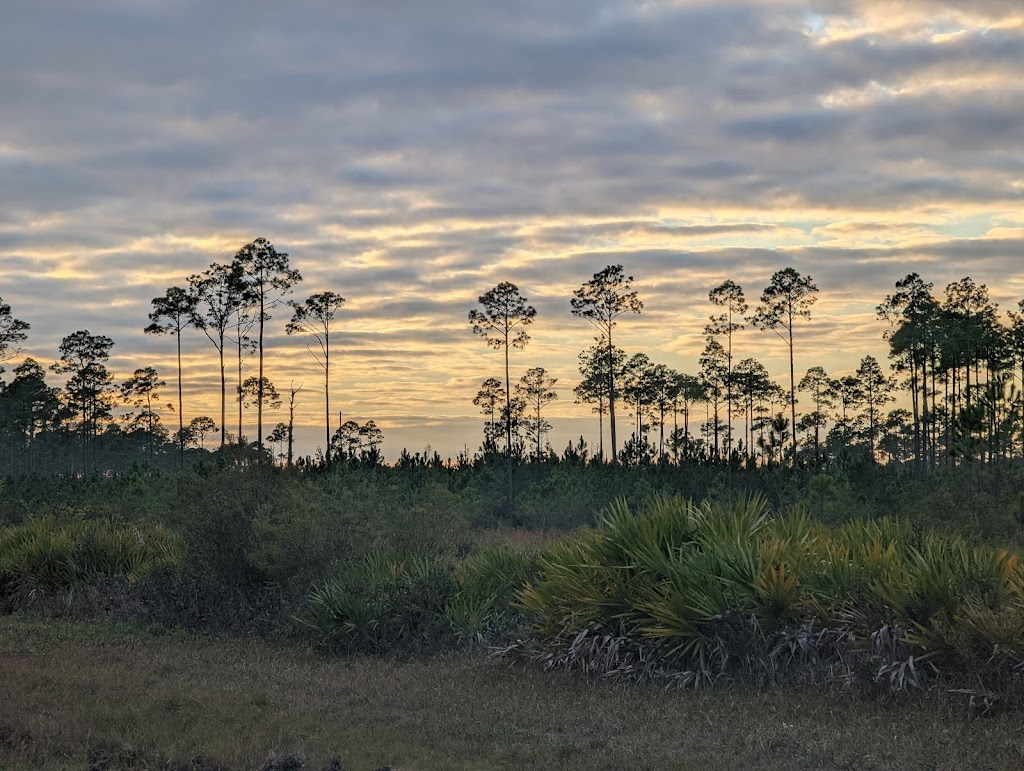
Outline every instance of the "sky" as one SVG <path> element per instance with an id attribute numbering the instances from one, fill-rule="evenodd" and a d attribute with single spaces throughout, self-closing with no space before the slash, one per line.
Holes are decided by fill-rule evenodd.
<path id="1" fill-rule="evenodd" d="M 512 379 L 539 365 L 558 378 L 559 399 L 548 410 L 556 450 L 580 434 L 596 444 L 596 420 L 573 399 L 578 353 L 592 343 L 593 329 L 569 313 L 571 292 L 607 265 L 623 264 L 645 305 L 642 315 L 622 319 L 617 343 L 683 372 L 697 372 L 711 288 L 730 278 L 742 286 L 752 307 L 776 270 L 790 266 L 813 278 L 820 291 L 810 320 L 796 328 L 796 375 L 816 364 L 834 375 L 854 370 L 863 356 L 887 357 L 876 306 L 912 270 L 941 290 L 964 275 L 986 284 L 1003 311 L 1024 298 L 1024 13 L 1019 0 L 634 1 L 564 0 L 333 2 L 90 0 L 5 0 L 0 36 L 0 296 L 32 328 L 23 354 L 51 364 L 62 337 L 82 328 L 115 340 L 110 367 L 119 382 L 146 364 L 158 367 L 174 397 L 173 339 L 142 334 L 154 298 L 259 236 L 268 237 L 304 276 L 292 299 L 332 290 L 348 299 L 338 318 L 332 406 L 359 423 L 371 418 L 383 429 L 387 456 L 431 446 L 445 456 L 480 446 L 482 419 L 471 402 L 485 377 L 502 376 L 502 356 L 472 334 L 466 316 L 481 294 L 502 281 L 512 281 L 538 310 L 527 348 L 512 353 Z M 299 384 L 299 450 L 312 453 L 322 432 L 321 371 L 300 340 L 283 334 L 289 310 L 278 307 L 268 325 L 268 375 L 281 391 Z M 220 412 L 215 350 L 200 333 L 184 335 L 185 418 Z M 735 337 L 736 357 L 756 356 L 784 383 L 789 379 L 785 346 L 771 333 L 747 328 Z M 266 414 L 267 430 L 285 414 Z"/>

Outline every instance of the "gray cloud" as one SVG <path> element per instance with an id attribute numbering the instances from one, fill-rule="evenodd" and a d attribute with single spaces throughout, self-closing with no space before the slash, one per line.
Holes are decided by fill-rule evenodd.
<path id="1" fill-rule="evenodd" d="M 294 296 L 330 289 L 349 297 L 338 339 L 350 360 L 346 378 L 369 382 L 384 369 L 418 389 L 364 388 L 358 394 L 405 416 L 408 400 L 465 417 L 477 375 L 491 370 L 494 356 L 467 331 L 465 316 L 478 294 L 502 280 L 516 281 L 540 311 L 529 350 L 566 381 L 575 376 L 575 350 L 588 344 L 591 330 L 568 314 L 568 294 L 606 264 L 622 263 L 635 276 L 647 303 L 644 316 L 623 324 L 623 339 L 632 349 L 651 348 L 683 368 L 697 359 L 709 287 L 731 276 L 755 298 L 773 271 L 787 264 L 814 275 L 823 292 L 807 347 L 834 368 L 843 358 L 829 335 L 852 325 L 842 344 L 885 356 L 869 318 L 894 281 L 913 268 L 940 286 L 968 273 L 990 284 L 1004 306 L 1024 291 L 1023 238 L 984 236 L 995 224 L 1018 221 L 1024 186 L 1024 128 L 1019 109 L 1024 68 L 1024 29 L 1000 22 L 1021 11 L 1015 0 L 983 0 L 961 7 L 937 0 L 827 0 L 810 9 L 787 0 L 753 0 L 632 3 L 623 0 L 395 3 L 220 3 L 28 2 L 6 3 L 0 39 L 0 296 L 32 325 L 31 354 L 52 361 L 61 336 L 81 327 L 116 338 L 119 368 L 151 357 L 170 373 L 168 341 L 141 336 L 150 299 L 262 234 L 289 252 L 306 279 Z M 304 349 L 275 328 L 276 378 L 287 377 L 285 363 L 309 381 L 319 375 Z M 200 339 L 187 343 L 195 368 L 211 353 Z M 752 335 L 750 349 L 775 356 L 771 343 Z M 193 395 L 199 400 L 211 381 L 197 370 Z M 915 232 L 901 235 L 889 225 L 911 222 Z"/>

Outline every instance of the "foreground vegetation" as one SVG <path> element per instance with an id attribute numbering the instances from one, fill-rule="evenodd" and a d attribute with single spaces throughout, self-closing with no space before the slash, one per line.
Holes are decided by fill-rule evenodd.
<path id="1" fill-rule="evenodd" d="M 341 767 L 346 769 L 611 768 L 1010 768 L 1024 761 L 1018 718 L 1009 714 L 973 720 L 937 701 L 869 701 L 847 690 L 799 688 L 681 691 L 609 682 L 514 667 L 482 656 L 461 654 L 407 661 L 376 657 L 324 658 L 299 648 L 225 638 L 147 632 L 124 625 L 47 622 L 6 615 L 0 621 L 0 766 L 9 769 L 283 769 Z"/>
<path id="2" fill-rule="evenodd" d="M 280 469 L 268 465 L 204 467 L 176 475 L 142 468 L 113 478 L 3 479 L 0 515 L 0 768 L 181 768 L 322 768 L 338 758 L 349 767 L 558 767 L 701 766 L 894 767 L 977 765 L 979 756 L 996 768 L 1020 762 L 1024 748 L 1005 728 L 1024 702 L 1024 569 L 1019 561 L 1023 472 L 1014 465 L 920 476 L 870 465 L 813 473 L 706 466 L 601 467 L 580 461 L 515 467 L 510 501 L 506 465 L 422 463 L 393 468 L 339 463 L 328 469 Z M 924 747 L 931 730 L 946 737 Z"/>
<path id="3" fill-rule="evenodd" d="M 475 644 L 509 647 L 546 663 L 644 678 L 656 673 L 696 684 L 722 678 L 816 678 L 841 682 L 886 680 L 894 691 L 920 687 L 955 688 L 1004 707 L 1019 704 L 1024 666 L 1024 567 L 999 534 L 1018 524 L 1014 512 L 991 516 L 964 521 L 962 505 L 942 528 L 909 517 L 860 519 L 831 505 L 817 518 L 808 502 L 832 477 L 809 476 L 791 504 L 772 506 L 764 493 L 722 492 L 699 506 L 669 493 L 672 481 L 693 488 L 713 477 L 673 476 L 671 466 L 621 474 L 640 503 L 620 497 L 601 510 L 597 523 L 537 546 L 482 545 L 481 474 L 474 468 L 423 467 L 408 469 L 351 468 L 320 474 L 260 467 L 210 469 L 174 476 L 136 474 L 112 480 L 66 480 L 64 486 L 11 480 L 7 510 L 18 518 L 0 531 L 0 608 L 86 618 L 99 615 L 168 627 L 309 641 L 338 652 L 434 654 Z M 603 469 L 565 464 L 557 481 L 600 480 Z M 735 484 L 772 482 L 770 475 L 736 472 Z M 555 480 L 532 480 L 535 493 Z"/>
<path id="4" fill-rule="evenodd" d="M 538 573 L 519 594 L 520 607 L 533 619 L 539 659 L 547 665 L 642 677 L 668 677 L 693 686 L 738 674 L 770 682 L 806 678 L 845 682 L 863 679 L 897 691 L 922 687 L 931 679 L 990 702 L 1005 696 L 1015 706 L 1020 699 L 1024 661 L 1024 571 L 1016 554 L 956 537 L 914 532 L 909 526 L 887 519 L 853 522 L 833 530 L 813 521 L 802 508 L 774 515 L 760 498 L 700 504 L 661 497 L 636 516 L 622 501 L 609 508 L 598 529 L 585 529 L 548 548 L 540 557 Z"/>

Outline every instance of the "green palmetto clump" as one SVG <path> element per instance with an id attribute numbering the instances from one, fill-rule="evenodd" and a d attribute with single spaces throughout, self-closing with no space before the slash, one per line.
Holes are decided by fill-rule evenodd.
<path id="1" fill-rule="evenodd" d="M 446 560 L 420 558 L 397 561 L 373 555 L 356 562 L 309 593 L 304 612 L 298 620 L 316 631 L 326 645 L 344 650 L 373 652 L 438 648 L 462 640 L 508 637 L 511 630 L 522 626 L 519 613 L 511 604 L 517 591 L 536 574 L 535 554 L 502 546 L 496 546 L 473 554 L 454 566 Z"/>
<path id="2" fill-rule="evenodd" d="M 825 662 L 830 672 L 852 672 L 856 658 L 869 664 L 876 678 L 900 689 L 921 682 L 922 673 L 916 662 L 927 661 L 932 672 L 1020 675 L 1024 669 L 1024 577 L 1017 555 L 962 540 L 915 532 L 902 521 L 887 519 L 849 523 L 834 530 L 814 521 L 800 508 L 773 515 L 763 498 L 757 497 L 697 504 L 677 498 L 660 498 L 636 515 L 620 500 L 604 513 L 597 528 L 582 530 L 547 550 L 539 559 L 539 575 L 519 592 L 518 605 L 530 618 L 545 661 L 595 670 L 594 656 L 606 670 L 635 672 L 640 660 L 647 666 L 692 674 L 686 682 L 702 682 L 726 673 L 777 670 L 781 663 Z"/>
<path id="3" fill-rule="evenodd" d="M 453 567 L 445 561 L 425 557 L 394 561 L 378 555 L 371 555 L 348 566 L 337 575 L 311 591 L 307 598 L 305 611 L 297 620 L 316 631 L 325 645 L 343 650 L 369 652 L 437 646 L 449 635 L 445 612 L 453 587 Z"/>
<path id="4" fill-rule="evenodd" d="M 456 635 L 464 639 L 484 639 L 510 632 L 517 624 L 521 615 L 512 605 L 517 591 L 535 576 L 537 569 L 536 553 L 514 549 L 503 544 L 480 551 L 467 557 L 455 568 L 456 587 L 446 607 L 446 615 Z"/>
<path id="5" fill-rule="evenodd" d="M 61 589 L 118 577 L 134 584 L 156 570 L 174 565 L 179 561 L 181 549 L 178 537 L 159 525 L 130 525 L 111 520 L 80 520 L 62 521 L 49 517 L 40 517 L 0 531 L 0 593 L 28 584 L 40 586 L 47 589 Z"/>

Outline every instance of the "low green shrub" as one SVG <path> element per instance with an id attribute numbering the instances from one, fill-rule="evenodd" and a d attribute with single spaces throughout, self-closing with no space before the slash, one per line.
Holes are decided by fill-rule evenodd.
<path id="1" fill-rule="evenodd" d="M 904 523 L 886 519 L 848 523 L 832 531 L 799 509 L 773 515 L 763 498 L 757 496 L 728 502 L 694 504 L 678 498 L 657 498 L 637 517 L 620 500 L 603 514 L 598 528 L 582 530 L 547 550 L 539 560 L 539 575 L 518 594 L 518 604 L 532 619 L 538 646 L 532 653 L 546 664 L 631 673 L 674 672 L 689 682 L 712 680 L 724 674 L 770 676 L 798 666 L 848 678 L 865 668 L 900 689 L 943 675 L 993 689 L 1019 686 L 1024 667 L 1024 574 L 1016 554 L 934 534 L 917 534 Z"/>
<path id="2" fill-rule="evenodd" d="M 506 640 L 520 630 L 525 631 L 523 614 L 513 605 L 517 592 L 536 576 L 537 570 L 537 553 L 512 548 L 505 545 L 497 545 L 468 556 L 457 567 L 455 573 L 455 588 L 446 608 L 446 616 L 456 635 L 462 639 L 472 639 L 489 642 Z"/>
<path id="3" fill-rule="evenodd" d="M 61 521 L 51 517 L 39 517 L 0 531 L 0 592 L 8 594 L 23 586 L 37 586 L 47 590 L 55 590 L 119 578 L 134 584 L 156 570 L 176 564 L 180 557 L 181 550 L 178 537 L 160 525 L 123 524 L 113 520 L 77 520 Z"/>
<path id="4" fill-rule="evenodd" d="M 295 636 L 297 631 L 290 617 L 299 599 L 276 588 L 264 586 L 242 586 L 224 583 L 220 577 L 196 565 L 181 564 L 153 572 L 130 588 L 129 597 L 131 603 L 123 617 L 149 625 L 200 632 L 256 636 L 268 639 L 283 639 Z"/>
<path id="5" fill-rule="evenodd" d="M 377 556 L 370 556 L 348 566 L 337 575 L 312 591 L 308 596 L 304 613 L 297 619 L 314 630 L 327 647 L 348 652 L 421 651 L 442 647 L 450 642 L 451 632 L 445 612 L 454 584 L 453 567 L 445 561 L 417 558 L 396 562 Z"/>
<path id="6" fill-rule="evenodd" d="M 448 560 L 417 557 L 396 561 L 375 554 L 352 564 L 310 592 L 299 620 L 314 630 L 323 644 L 332 649 L 363 652 L 432 652 L 469 641 L 488 643 L 510 641 L 515 633 L 526 633 L 523 613 L 513 606 L 517 592 L 537 573 L 537 554 L 500 545 L 479 551 L 456 564 Z"/>
<path id="7" fill-rule="evenodd" d="M 386 470 L 335 468 L 316 474 L 302 474 L 294 470 L 260 467 L 243 469 L 220 469 L 183 476 L 179 499 L 168 520 L 182 535 L 191 560 L 222 583 L 238 587 L 269 585 L 288 592 L 305 591 L 337 574 L 340 565 L 353 564 L 369 554 L 385 554 L 398 561 L 409 557 L 453 560 L 468 540 L 468 514 L 458 496 L 428 480 L 412 485 L 393 481 Z"/>

